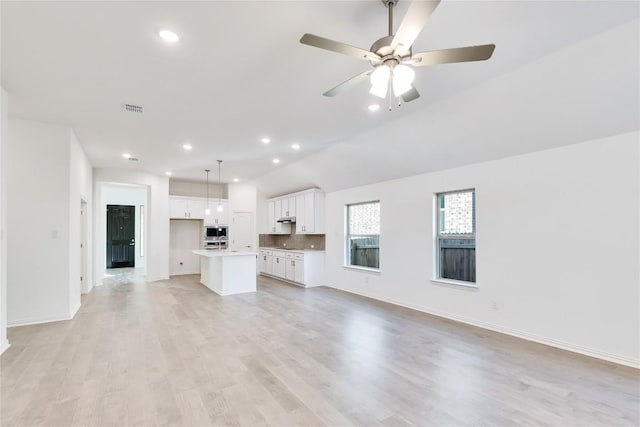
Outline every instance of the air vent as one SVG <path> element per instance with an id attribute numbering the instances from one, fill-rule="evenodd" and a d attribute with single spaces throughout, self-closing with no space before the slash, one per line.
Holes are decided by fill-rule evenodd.
<path id="1" fill-rule="evenodd" d="M 138 162 L 139 160 L 140 159 L 133 157 L 131 157 L 127 160 L 134 162 Z"/>
<path id="2" fill-rule="evenodd" d="M 124 107 L 125 111 L 134 113 L 143 114 L 143 107 L 138 105 L 130 104 L 125 104 Z"/>

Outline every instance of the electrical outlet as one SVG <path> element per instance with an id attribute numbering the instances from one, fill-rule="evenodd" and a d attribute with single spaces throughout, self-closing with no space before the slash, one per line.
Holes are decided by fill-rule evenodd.
<path id="1" fill-rule="evenodd" d="M 491 306 L 492 309 L 494 310 L 498 310 L 498 306 L 496 301 L 492 301 Z"/>

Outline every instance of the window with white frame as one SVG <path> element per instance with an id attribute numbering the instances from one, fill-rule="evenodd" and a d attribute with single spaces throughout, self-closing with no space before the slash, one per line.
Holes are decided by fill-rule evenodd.
<path id="1" fill-rule="evenodd" d="M 476 283 L 476 230 L 475 189 L 437 194 L 437 221 L 436 250 L 436 279 L 452 280 L 472 283 Z"/>
<path id="2" fill-rule="evenodd" d="M 373 269 L 379 269 L 380 211 L 380 201 L 372 201 L 368 202 L 355 204 L 350 204 L 346 206 L 346 265 L 349 266 Z"/>

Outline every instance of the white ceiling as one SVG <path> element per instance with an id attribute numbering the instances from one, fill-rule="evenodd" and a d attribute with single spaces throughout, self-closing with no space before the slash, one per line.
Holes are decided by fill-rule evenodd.
<path id="1" fill-rule="evenodd" d="M 490 43 L 497 45 L 493 58 L 486 62 L 417 68 L 416 86 L 423 97 L 394 111 L 367 112 L 366 106 L 375 100 L 365 84 L 336 98 L 324 98 L 321 93 L 367 68 L 369 63 L 298 44 L 305 31 L 365 48 L 386 32 L 386 10 L 378 0 L 363 1 L 235 2 L 2 2 L 2 84 L 10 95 L 10 115 L 71 125 L 95 167 L 130 167 L 161 174 L 170 169 L 178 179 L 204 179 L 204 168 L 216 169 L 214 160 L 223 158 L 223 179 L 254 180 L 267 195 L 313 186 L 331 190 L 523 153 L 638 129 L 638 2 L 555 2 L 463 2 L 443 1 L 414 45 L 414 51 Z M 171 28 L 183 38 L 177 45 L 167 45 L 156 36 L 159 28 Z M 123 112 L 124 102 L 144 105 L 144 116 Z M 395 15 L 398 23 L 409 2 L 401 0 Z M 141 159 L 136 165 L 121 158 L 124 151 Z M 258 141 L 265 134 L 274 140 L 268 147 Z M 185 153 L 180 146 L 189 141 L 195 149 Z M 303 145 L 298 153 L 289 148 L 294 141 Z M 279 166 L 270 162 L 275 156 L 283 160 Z"/>

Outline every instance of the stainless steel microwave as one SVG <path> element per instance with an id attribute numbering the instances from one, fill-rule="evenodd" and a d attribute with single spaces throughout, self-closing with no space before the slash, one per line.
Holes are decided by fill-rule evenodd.
<path id="1" fill-rule="evenodd" d="M 204 226 L 204 241 L 214 241 L 227 240 L 228 230 L 228 226 Z"/>

